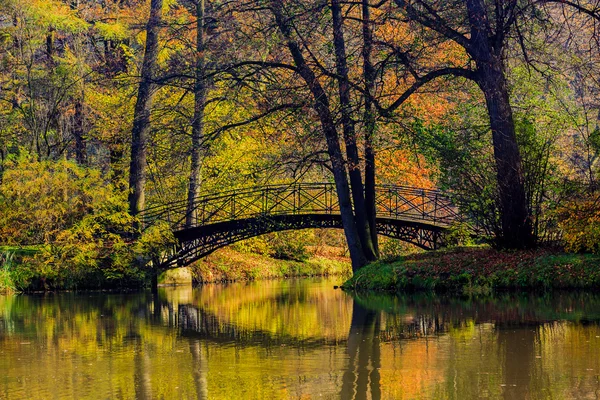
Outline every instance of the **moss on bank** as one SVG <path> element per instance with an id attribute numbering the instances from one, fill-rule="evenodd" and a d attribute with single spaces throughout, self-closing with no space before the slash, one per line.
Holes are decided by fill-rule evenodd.
<path id="1" fill-rule="evenodd" d="M 241 252 L 225 248 L 196 263 L 191 268 L 195 281 L 202 283 L 229 281 L 300 277 L 338 275 L 350 275 L 351 269 L 349 259 L 341 257 L 337 258 L 332 257 L 312 256 L 304 261 L 282 260 L 258 254 Z"/>
<path id="2" fill-rule="evenodd" d="M 359 271 L 342 286 L 346 289 L 399 291 L 422 290 L 453 291 L 469 294 L 487 293 L 494 289 L 537 289 L 600 288 L 600 256 L 591 254 L 568 254 L 546 249 L 523 251 L 504 252 L 486 248 L 459 248 L 451 250 L 428 252 L 406 256 L 390 261 L 379 261 L 366 266 Z"/>

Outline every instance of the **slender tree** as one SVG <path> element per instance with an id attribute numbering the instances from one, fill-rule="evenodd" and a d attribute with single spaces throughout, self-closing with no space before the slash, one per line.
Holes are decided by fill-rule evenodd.
<path id="1" fill-rule="evenodd" d="M 302 51 L 302 47 L 293 39 L 289 16 L 284 15 L 281 2 L 272 0 L 269 5 L 275 19 L 277 27 L 284 40 L 295 65 L 295 69 L 309 89 L 314 101 L 314 108 L 319 118 L 321 128 L 326 139 L 328 151 L 336 187 L 343 227 L 350 253 L 353 271 L 357 270 L 366 264 L 367 260 L 362 246 L 355 219 L 347 173 L 346 162 L 342 154 L 339 135 L 332 115 L 329 97 L 314 72 L 308 64 Z"/>
<path id="2" fill-rule="evenodd" d="M 154 79 L 156 74 L 159 45 L 159 34 L 161 25 L 163 0 L 151 0 L 150 9 L 150 14 L 146 28 L 146 42 L 137 99 L 134 111 L 133 126 L 131 136 L 131 154 L 129 184 L 129 207 L 131 215 L 136 215 L 145 208 L 145 196 L 147 144 L 150 127 L 150 115 L 155 87 Z"/>
<path id="3" fill-rule="evenodd" d="M 364 147 L 365 169 L 365 210 L 372 239 L 373 248 L 378 258 L 379 254 L 378 240 L 376 222 L 376 207 L 375 190 L 376 178 L 375 159 L 376 155 L 374 143 L 373 144 L 376 126 L 376 111 L 373 106 L 372 98 L 374 95 L 376 72 L 372 62 L 373 38 L 371 15 L 371 5 L 369 0 L 362 0 L 361 6 L 362 16 L 362 37 L 363 45 L 362 49 L 364 90 L 365 94 L 364 99 Z"/>
<path id="4" fill-rule="evenodd" d="M 196 7 L 196 59 L 195 72 L 194 95 L 194 114 L 192 122 L 191 168 L 189 180 L 187 212 L 186 213 L 186 225 L 191 226 L 193 222 L 194 202 L 200 189 L 201 181 L 201 166 L 204 153 L 204 119 L 207 91 L 205 77 L 205 0 L 197 0 L 195 5 Z"/>

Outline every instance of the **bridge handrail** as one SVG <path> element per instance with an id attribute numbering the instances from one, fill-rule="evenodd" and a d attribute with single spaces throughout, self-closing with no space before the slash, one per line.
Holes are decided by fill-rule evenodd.
<path id="1" fill-rule="evenodd" d="M 394 216 L 402 215 L 424 220 L 449 223 L 460 218 L 448 196 L 444 193 L 438 190 L 399 185 L 384 184 L 376 186 L 376 199 L 387 194 L 398 196 L 405 201 L 401 205 L 409 205 L 409 210 L 399 211 L 397 202 Z M 319 211 L 329 213 L 339 208 L 335 191 L 335 184 L 330 182 L 321 182 L 317 183 L 299 183 L 279 184 L 232 189 L 213 193 L 202 194 L 195 199 L 194 203 L 196 212 L 203 205 L 206 210 L 206 206 L 222 200 L 246 199 L 249 195 L 271 193 L 280 194 L 314 190 L 324 190 L 325 195 L 330 191 L 335 201 L 328 209 L 306 209 L 296 208 L 294 199 L 293 214 L 300 214 Z M 167 216 L 166 221 L 174 228 L 181 228 L 187 213 L 187 199 L 163 204 L 159 204 L 146 208 L 140 215 L 146 226 L 157 220 L 165 220 L 164 216 Z M 267 211 L 271 215 L 279 215 L 289 213 L 290 210 L 276 211 L 277 203 Z M 425 199 L 429 199 L 427 204 L 433 202 L 433 215 L 425 211 Z M 417 196 L 423 199 L 422 203 L 413 203 L 414 200 L 406 199 L 405 196 Z M 422 205 L 422 218 L 416 218 L 419 216 L 412 210 L 416 210 Z M 285 197 L 279 204 L 291 204 Z M 232 219 L 222 218 L 211 222 L 227 221 Z M 445 211 L 445 215 L 437 216 L 438 211 Z M 217 214 L 219 210 L 214 210 L 209 218 Z M 386 208 L 392 215 L 392 206 Z M 264 214 L 266 210 L 261 212 L 250 215 L 257 215 Z M 206 223 L 206 218 L 202 217 L 202 223 Z"/>
<path id="2" fill-rule="evenodd" d="M 215 200 L 237 194 L 235 195 L 247 194 L 272 189 L 288 189 L 293 187 L 304 188 L 316 188 L 326 186 L 336 187 L 334 183 L 324 182 L 322 183 L 302 183 L 286 184 L 266 185 L 262 186 L 258 185 L 235 189 L 231 189 L 214 193 L 209 193 L 201 194 L 195 199 L 194 203 L 204 200 Z M 389 184 L 380 184 L 375 187 L 390 189 L 398 191 L 413 191 L 421 193 L 437 194 L 448 198 L 447 193 L 436 189 L 419 188 L 410 186 Z M 172 202 L 157 204 L 145 208 L 139 215 L 145 215 L 151 211 L 158 209 L 164 209 L 173 205 L 187 205 L 187 200 L 178 200 Z"/>

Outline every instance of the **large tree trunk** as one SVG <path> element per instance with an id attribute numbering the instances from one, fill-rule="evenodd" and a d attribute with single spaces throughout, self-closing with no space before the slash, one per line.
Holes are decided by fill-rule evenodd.
<path id="1" fill-rule="evenodd" d="M 205 67 L 205 59 L 204 26 L 205 4 L 205 0 L 197 0 L 196 6 L 197 26 L 196 50 L 197 54 L 194 91 L 195 99 L 194 115 L 192 123 L 191 172 L 190 173 L 188 193 L 188 201 L 186 215 L 186 226 L 191 227 L 194 221 L 194 202 L 199 193 L 201 182 L 201 170 L 202 160 L 204 156 L 204 119 L 206 98 Z"/>
<path id="2" fill-rule="evenodd" d="M 515 126 L 509 96 L 501 49 L 493 48 L 490 40 L 491 30 L 483 0 L 467 0 L 467 7 L 471 29 L 472 56 L 475 60 L 477 68 L 477 82 L 485 96 L 492 134 L 497 173 L 497 179 L 502 229 L 502 234 L 499 240 L 499 245 L 506 248 L 519 248 L 530 247 L 534 245 L 531 217 L 528 210 L 524 184 L 524 176 L 522 168 L 521 157 L 516 139 Z"/>
<path id="3" fill-rule="evenodd" d="M 318 115 L 327 144 L 328 152 L 332 167 L 343 227 L 350 254 L 353 271 L 356 271 L 366 264 L 367 260 L 363 251 L 355 222 L 345 164 L 339 141 L 339 137 L 331 113 L 329 101 L 325 92 L 314 73 L 308 65 L 298 44 L 292 39 L 291 30 L 288 20 L 282 13 L 280 0 L 271 0 L 270 5 L 280 31 L 287 43 L 288 48 L 300 75 L 307 85 L 314 99 L 314 108 Z"/>
<path id="4" fill-rule="evenodd" d="M 377 257 L 373 244 L 366 213 L 365 199 L 355 127 L 352 117 L 352 108 L 348 75 L 347 57 L 343 32 L 343 21 L 342 12 L 339 0 L 331 1 L 335 53 L 338 86 L 341 109 L 341 119 L 346 150 L 351 189 L 357 228 L 362 247 L 367 260 L 374 261 Z"/>
<path id="5" fill-rule="evenodd" d="M 490 119 L 497 173 L 497 179 L 500 205 L 502 232 L 499 245 L 506 248 L 526 248 L 534 245 L 534 239 L 532 231 L 532 221 L 528 211 L 520 153 L 516 140 L 514 122 L 504 75 L 495 71 L 490 71 L 481 75 L 480 84 L 485 96 Z"/>
<path id="6" fill-rule="evenodd" d="M 362 0 L 362 23 L 363 45 L 362 53 L 363 59 L 363 77 L 366 90 L 364 115 L 365 143 L 365 208 L 366 216 L 370 231 L 374 250 L 377 257 L 379 257 L 379 250 L 376 221 L 375 174 L 375 152 L 373 141 L 376 126 L 375 111 L 373 108 L 372 97 L 374 93 L 375 83 L 375 70 L 372 63 L 371 58 L 373 42 L 373 37 L 371 28 L 370 9 L 369 0 Z"/>
<path id="7" fill-rule="evenodd" d="M 150 113 L 155 86 L 153 82 L 156 68 L 159 49 L 158 40 L 162 16 L 162 10 L 163 0 L 151 0 L 150 16 L 147 25 L 147 33 L 145 51 L 141 73 L 141 79 L 138 90 L 138 96 L 134 111 L 134 118 L 132 131 L 131 154 L 129 185 L 129 207 L 131 215 L 136 215 L 145 208 L 146 157 L 146 149 L 150 124 Z"/>

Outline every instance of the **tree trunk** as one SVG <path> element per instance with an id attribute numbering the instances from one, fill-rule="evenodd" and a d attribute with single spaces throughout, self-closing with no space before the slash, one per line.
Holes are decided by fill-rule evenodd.
<path id="1" fill-rule="evenodd" d="M 278 27 L 286 42 L 288 48 L 300 75 L 308 86 L 314 100 L 314 108 L 319 118 L 326 141 L 334 177 L 343 227 L 350 254 L 353 271 L 356 271 L 366 264 L 367 260 L 363 251 L 355 222 L 344 160 L 339 141 L 339 137 L 332 117 L 328 98 L 317 78 L 306 62 L 299 45 L 292 38 L 288 19 L 283 16 L 281 8 L 282 6 L 279 0 L 271 0 L 270 5 Z"/>
<path id="2" fill-rule="evenodd" d="M 364 145 L 365 149 L 365 212 L 372 239 L 373 248 L 377 257 L 379 257 L 379 251 L 376 220 L 375 178 L 376 174 L 375 165 L 375 150 L 373 146 L 373 140 L 375 132 L 376 123 L 372 100 L 375 86 L 375 71 L 371 59 L 373 40 L 371 25 L 369 0 L 362 0 L 362 23 L 363 45 L 362 53 L 363 61 L 363 78 L 365 82 L 365 92 L 366 90 L 364 117 L 365 141 Z"/>
<path id="3" fill-rule="evenodd" d="M 120 190 L 127 190 L 127 184 L 123 182 L 122 177 L 125 176 L 125 169 L 126 167 L 123 162 L 125 156 L 124 151 L 124 145 L 121 141 L 110 143 L 109 148 L 109 166 L 111 173 L 111 182 Z"/>
<path id="4" fill-rule="evenodd" d="M 55 32 L 54 28 L 50 28 L 46 36 L 46 53 L 48 57 L 48 59 L 51 59 L 54 54 L 54 42 Z"/>
<path id="5" fill-rule="evenodd" d="M 532 231 L 532 221 L 528 211 L 524 184 L 524 180 L 520 154 L 516 139 L 514 122 L 504 75 L 493 71 L 481 75 L 480 84 L 485 96 L 490 119 L 496 164 L 502 229 L 502 234 L 499 245 L 506 248 L 527 248 L 534 246 L 534 239 Z"/>
<path id="6" fill-rule="evenodd" d="M 502 233 L 498 244 L 505 248 L 525 248 L 534 246 L 534 240 L 531 217 L 528 211 L 521 158 L 516 138 L 514 121 L 509 99 L 508 88 L 502 56 L 502 49 L 493 48 L 490 40 L 491 30 L 483 0 L 466 0 L 467 8 L 471 30 L 471 54 L 475 61 L 477 69 L 477 82 L 484 94 L 490 120 L 496 165 Z"/>
<path id="7" fill-rule="evenodd" d="M 373 262 L 377 257 L 373 244 L 366 213 L 364 186 L 363 185 L 354 121 L 352 119 L 352 108 L 348 75 L 347 59 L 343 31 L 343 23 L 342 12 L 339 0 L 331 1 L 335 53 L 338 86 L 341 109 L 341 119 L 346 150 L 352 197 L 354 205 L 354 213 L 359 237 L 366 259 Z"/>
<path id="8" fill-rule="evenodd" d="M 191 227 L 194 221 L 194 202 L 199 193 L 201 182 L 201 170 L 202 160 L 204 156 L 204 119 L 206 98 L 205 67 L 205 59 L 204 26 L 205 4 L 205 0 L 197 0 L 196 6 L 197 28 L 196 49 L 197 53 L 194 94 L 195 98 L 194 115 L 192 123 L 191 172 L 190 173 L 188 195 L 188 201 L 186 215 L 186 226 Z"/>
<path id="9" fill-rule="evenodd" d="M 80 165 L 87 165 L 87 155 L 84 129 L 84 122 L 85 118 L 84 111 L 84 105 L 82 99 L 76 101 L 74 118 L 73 125 L 73 135 L 75 142 L 75 154 L 76 162 Z"/>
<path id="10" fill-rule="evenodd" d="M 136 215 L 145 208 L 146 158 L 146 149 L 150 124 L 150 113 L 155 85 L 153 81 L 155 73 L 159 48 L 158 40 L 162 16 L 162 8 L 163 0 L 151 0 L 151 6 L 150 15 L 147 26 L 147 36 L 137 100 L 134 111 L 134 118 L 132 131 L 131 154 L 129 185 L 129 206 L 131 215 Z"/>

